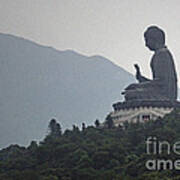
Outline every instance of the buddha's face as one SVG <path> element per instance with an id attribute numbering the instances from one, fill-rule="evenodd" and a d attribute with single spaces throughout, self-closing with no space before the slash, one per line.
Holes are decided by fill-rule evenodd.
<path id="1" fill-rule="evenodd" d="M 146 48 L 147 46 L 150 50 L 155 51 L 157 48 L 157 43 L 153 38 L 149 37 L 145 37 L 145 42 Z"/>

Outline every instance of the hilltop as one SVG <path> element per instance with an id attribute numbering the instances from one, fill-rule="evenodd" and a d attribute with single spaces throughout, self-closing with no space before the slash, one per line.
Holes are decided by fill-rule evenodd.
<path id="1" fill-rule="evenodd" d="M 158 142 L 167 141 L 171 146 L 180 140 L 180 110 L 175 110 L 162 119 L 160 118 L 155 121 L 149 121 L 145 123 L 125 123 L 124 127 L 109 128 L 100 128 L 96 122 L 96 126 L 89 126 L 83 125 L 82 130 L 75 126 L 70 130 L 66 129 L 64 133 L 62 133 L 60 123 L 53 119 L 49 124 L 49 133 L 38 145 L 34 140 L 27 148 L 16 145 L 12 145 L 7 148 L 0 151 L 0 180 L 20 180 L 24 179 L 29 180 L 56 180 L 60 179 L 67 180 L 110 180 L 114 179 L 121 180 L 163 180 L 177 180 L 180 178 L 178 169 L 175 169 L 169 170 L 167 165 L 167 170 L 164 170 L 162 165 L 160 170 L 148 170 L 145 165 L 148 160 L 155 159 L 155 160 L 162 159 L 174 162 L 180 159 L 179 155 L 172 152 L 169 155 L 166 147 L 163 148 L 162 154 L 148 155 L 146 151 L 146 141 L 148 137 L 155 137 Z"/>

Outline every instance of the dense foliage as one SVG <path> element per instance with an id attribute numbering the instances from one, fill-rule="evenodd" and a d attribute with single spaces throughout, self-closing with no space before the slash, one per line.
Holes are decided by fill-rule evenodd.
<path id="1" fill-rule="evenodd" d="M 167 154 L 165 149 L 162 154 L 152 155 L 148 155 L 146 151 L 146 141 L 148 137 L 156 137 L 158 141 L 167 141 L 172 144 L 180 140 L 180 110 L 175 110 L 170 114 L 166 115 L 163 119 L 160 118 L 155 121 L 149 121 L 145 123 L 130 123 L 126 122 L 123 127 L 120 126 L 115 128 L 111 125 L 103 129 L 99 124 L 97 119 L 95 123 L 96 127 L 92 126 L 86 127 L 84 123 L 82 130 L 75 126 L 74 125 L 72 130 L 66 130 L 62 134 L 60 125 L 54 119 L 49 122 L 49 132 L 43 141 L 38 144 L 33 140 L 27 148 L 16 145 L 12 145 L 7 148 L 0 151 L 0 179 L 3 180 L 82 180 L 158 180 L 176 180 L 180 179 L 180 170 L 158 170 L 151 171 L 146 168 L 145 164 L 147 160 L 155 158 L 155 159 L 162 158 L 174 160 L 180 159 L 180 155 L 173 153 Z"/>

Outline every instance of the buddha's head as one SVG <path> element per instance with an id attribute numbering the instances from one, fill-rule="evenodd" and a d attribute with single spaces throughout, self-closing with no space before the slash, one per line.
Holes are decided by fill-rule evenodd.
<path id="1" fill-rule="evenodd" d="M 164 48 L 165 42 L 165 35 L 164 31 L 159 28 L 156 26 L 152 26 L 148 27 L 144 34 L 145 41 L 146 45 L 150 50 L 155 51 L 158 49 L 162 48 L 163 46 Z"/>

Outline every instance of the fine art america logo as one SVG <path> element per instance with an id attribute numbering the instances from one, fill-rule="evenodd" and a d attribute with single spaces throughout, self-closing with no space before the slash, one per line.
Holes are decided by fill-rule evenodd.
<path id="1" fill-rule="evenodd" d="M 153 156 L 160 155 L 168 155 L 165 157 L 169 157 L 170 154 L 173 153 L 180 156 L 180 141 L 176 142 L 173 144 L 171 144 L 167 141 L 160 141 L 156 138 L 158 137 L 148 137 L 146 141 L 146 153 L 149 155 L 155 155 Z M 173 160 L 166 158 L 168 159 L 161 159 L 156 158 L 154 159 L 150 159 L 146 161 L 145 165 L 147 169 L 152 171 L 153 170 L 180 170 L 180 159 Z"/>

